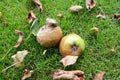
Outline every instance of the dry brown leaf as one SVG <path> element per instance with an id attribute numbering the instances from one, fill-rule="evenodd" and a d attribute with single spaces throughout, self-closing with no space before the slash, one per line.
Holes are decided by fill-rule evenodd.
<path id="1" fill-rule="evenodd" d="M 65 66 L 63 67 L 67 67 L 67 66 L 75 64 L 79 56 L 66 56 L 61 60 L 59 61 Z"/>
<path id="2" fill-rule="evenodd" d="M 97 73 L 94 75 L 94 79 L 92 80 L 103 80 L 104 78 L 104 76 L 106 72 L 104 71 Z"/>
<path id="3" fill-rule="evenodd" d="M 114 17 L 115 19 L 120 20 L 120 14 L 115 14 Z"/>
<path id="4" fill-rule="evenodd" d="M 78 5 L 70 7 L 70 11 L 73 12 L 79 12 L 82 8 L 82 6 L 79 6 Z"/>
<path id="5" fill-rule="evenodd" d="M 53 79 L 54 80 L 59 80 L 64 79 L 67 80 L 65 79 L 70 80 L 85 80 L 85 76 L 84 72 L 80 70 L 66 71 L 58 69 L 54 72 Z"/>
<path id="6" fill-rule="evenodd" d="M 95 16 L 98 18 L 106 19 L 106 16 L 100 13 L 99 14 Z"/>
<path id="7" fill-rule="evenodd" d="M 28 70 L 26 68 L 23 76 L 21 80 L 24 80 L 30 77 L 31 77 L 31 76 L 33 72 L 33 70 Z"/>
<path id="8" fill-rule="evenodd" d="M 95 27 L 91 28 L 91 30 L 95 32 L 99 32 L 99 28 Z"/>
<path id="9" fill-rule="evenodd" d="M 22 42 L 23 40 L 24 35 L 21 31 L 17 30 L 15 30 L 15 33 L 19 35 L 18 41 L 17 42 L 15 46 L 14 47 L 14 48 L 18 48 Z"/>
<path id="10" fill-rule="evenodd" d="M 13 65 L 14 63 L 16 67 L 19 67 L 24 65 L 24 59 L 29 52 L 27 51 L 29 50 L 25 50 L 23 51 L 18 51 L 17 54 L 16 54 L 11 57 L 13 62 Z M 17 64 L 16 65 L 16 63 L 17 63 Z"/>
<path id="11" fill-rule="evenodd" d="M 37 6 L 39 11 L 42 12 L 43 11 L 42 4 L 39 0 L 33 0 L 33 1 Z"/>
<path id="12" fill-rule="evenodd" d="M 86 6 L 88 10 L 89 11 L 95 7 L 96 5 L 96 4 L 95 0 L 86 0 Z"/>
<path id="13" fill-rule="evenodd" d="M 28 14 L 27 19 L 29 23 L 33 22 L 36 18 L 36 17 L 32 10 L 30 10 Z"/>
<path id="14" fill-rule="evenodd" d="M 113 48 L 110 50 L 114 53 L 116 53 L 116 50 Z"/>
<path id="15" fill-rule="evenodd" d="M 57 16 L 57 17 L 62 18 L 63 18 L 63 14 L 59 13 Z"/>

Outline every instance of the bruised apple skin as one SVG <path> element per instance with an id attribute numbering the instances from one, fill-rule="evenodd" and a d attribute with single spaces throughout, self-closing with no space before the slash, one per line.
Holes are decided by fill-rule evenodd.
<path id="1" fill-rule="evenodd" d="M 56 20 L 49 18 L 47 18 L 46 21 L 46 25 L 45 25 L 41 28 L 40 29 L 38 33 L 37 34 L 37 39 L 38 43 L 39 43 L 43 46 L 49 48 L 49 47 L 53 47 L 53 46 L 57 45 L 62 37 L 62 30 L 61 29 L 57 24 Z"/>
<path id="2" fill-rule="evenodd" d="M 66 55 L 75 56 L 79 56 L 83 53 L 82 52 L 85 48 L 85 44 L 83 39 L 78 35 L 74 34 L 70 34 L 66 36 L 62 38 L 62 39 L 59 46 L 60 54 L 61 52 L 62 56 L 68 56 Z"/>

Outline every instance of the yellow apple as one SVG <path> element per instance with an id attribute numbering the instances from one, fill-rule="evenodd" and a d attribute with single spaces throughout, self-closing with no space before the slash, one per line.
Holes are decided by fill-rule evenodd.
<path id="1" fill-rule="evenodd" d="M 74 34 L 70 34 L 66 36 L 62 38 L 62 39 L 59 46 L 59 50 L 62 55 L 65 56 L 69 55 L 74 56 L 80 56 L 82 52 L 85 48 L 85 44 L 83 39 L 78 35 Z"/>

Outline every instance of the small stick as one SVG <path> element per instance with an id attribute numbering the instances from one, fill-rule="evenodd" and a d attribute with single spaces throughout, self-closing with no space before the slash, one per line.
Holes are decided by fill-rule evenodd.
<path id="1" fill-rule="evenodd" d="M 21 62 L 17 62 L 9 66 L 2 70 L 2 72 L 3 72 L 15 65 Z"/>
<path id="2" fill-rule="evenodd" d="M 0 60 L 0 62 L 4 59 L 13 48 L 12 46 L 6 53 Z"/>

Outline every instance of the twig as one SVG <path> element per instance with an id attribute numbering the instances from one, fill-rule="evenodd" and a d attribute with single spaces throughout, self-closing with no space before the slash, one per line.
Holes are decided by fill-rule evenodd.
<path id="1" fill-rule="evenodd" d="M 0 60 L 0 62 L 4 59 L 13 48 L 12 46 L 6 53 Z"/>
<path id="2" fill-rule="evenodd" d="M 15 65 L 21 62 L 17 62 L 9 66 L 2 70 L 2 72 L 3 72 Z"/>

